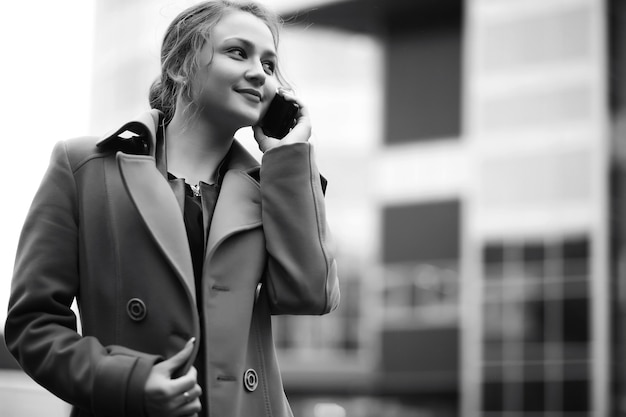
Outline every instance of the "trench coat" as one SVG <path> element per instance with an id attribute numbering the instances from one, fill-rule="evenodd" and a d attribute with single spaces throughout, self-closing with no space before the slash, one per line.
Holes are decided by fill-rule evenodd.
<path id="1" fill-rule="evenodd" d="M 201 284 L 202 306 L 197 305 L 192 262 L 183 217 L 184 183 L 167 183 L 163 146 L 155 137 L 161 114 L 154 109 L 103 138 L 80 138 L 59 142 L 53 150 L 51 162 L 31 205 L 19 240 L 5 330 L 6 345 L 25 371 L 37 382 L 73 406 L 72 416 L 144 416 L 143 388 L 153 365 L 179 351 L 192 336 L 205 342 L 195 343 L 192 356 L 182 373 L 192 366 L 201 344 L 204 348 L 206 385 L 203 392 L 204 414 L 213 417 L 284 417 L 292 414 L 284 392 L 273 344 L 270 319 L 272 314 L 327 314 L 339 304 L 339 294 L 336 265 L 326 219 L 321 178 L 315 164 L 311 145 L 304 142 L 267 150 L 260 165 L 236 140 L 232 147 L 228 170 L 224 176 L 208 237 Z M 77 331 L 76 318 L 70 307 L 76 298 L 83 330 Z"/>

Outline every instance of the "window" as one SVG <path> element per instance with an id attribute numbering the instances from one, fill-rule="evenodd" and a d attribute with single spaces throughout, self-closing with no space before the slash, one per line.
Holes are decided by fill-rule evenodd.
<path id="1" fill-rule="evenodd" d="M 554 241 L 490 242 L 483 247 L 484 290 L 483 323 L 483 401 L 482 408 L 486 415 L 500 415 L 504 412 L 528 412 L 553 411 L 555 416 L 565 416 L 567 412 L 589 412 L 590 319 L 589 268 L 589 242 L 586 236 L 575 236 Z"/>
<path id="2" fill-rule="evenodd" d="M 427 262 L 435 260 L 458 260 L 460 248 L 460 202 L 456 200 L 450 200 L 391 206 L 386 207 L 383 212 L 383 263 L 388 264 L 411 262 Z"/>
<path id="3" fill-rule="evenodd" d="M 458 314 L 459 290 L 460 202 L 453 200 L 390 206 L 386 207 L 383 212 L 383 292 L 384 317 L 387 324 L 415 327 L 445 326 L 456 323 Z"/>
<path id="4" fill-rule="evenodd" d="M 431 2 L 429 9 L 407 11 L 393 15 L 388 19 L 386 86 L 386 130 L 385 139 L 388 144 L 394 144 L 459 136 L 461 121 L 461 45 L 462 1 Z M 413 2 L 415 8 L 419 8 L 419 2 Z"/>

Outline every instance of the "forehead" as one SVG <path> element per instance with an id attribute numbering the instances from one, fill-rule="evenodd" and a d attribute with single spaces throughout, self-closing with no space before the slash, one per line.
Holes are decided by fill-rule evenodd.
<path id="1" fill-rule="evenodd" d="M 215 26 L 212 31 L 212 36 L 215 43 L 220 43 L 229 39 L 238 38 L 246 40 L 253 44 L 259 48 L 275 52 L 274 39 L 272 33 L 267 25 L 259 18 L 249 13 L 241 11 L 232 11 L 223 16 Z"/>

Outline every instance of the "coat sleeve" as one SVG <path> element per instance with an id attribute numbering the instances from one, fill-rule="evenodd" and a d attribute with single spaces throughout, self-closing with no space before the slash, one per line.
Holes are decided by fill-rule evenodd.
<path id="1" fill-rule="evenodd" d="M 263 156 L 260 179 L 261 188 L 262 218 L 268 254 L 267 276 L 265 281 L 273 314 L 325 314 L 336 308 L 339 302 L 339 289 L 336 264 L 331 237 L 327 224 L 322 183 L 314 158 L 313 146 L 308 143 L 296 143 L 270 149 Z"/>
<path id="2" fill-rule="evenodd" d="M 58 397 L 73 405 L 89 411 L 94 415 L 143 416 L 143 389 L 152 366 L 158 358 L 120 347 L 103 347 L 95 337 L 83 337 L 76 332 L 76 317 L 70 307 L 79 287 L 78 203 L 75 179 L 70 165 L 65 143 L 61 142 L 55 146 L 49 167 L 35 196 L 22 230 L 17 251 L 4 336 L 8 348 L 27 374 Z"/>

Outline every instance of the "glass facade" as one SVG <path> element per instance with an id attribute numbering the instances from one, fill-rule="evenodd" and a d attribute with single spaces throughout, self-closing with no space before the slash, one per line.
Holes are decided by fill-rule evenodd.
<path id="1" fill-rule="evenodd" d="M 573 236 L 558 240 L 533 240 L 517 242 L 489 242 L 483 249 L 483 262 L 485 274 L 483 293 L 483 390 L 482 409 L 485 416 L 500 416 L 508 412 L 524 413 L 550 411 L 552 416 L 584 415 L 590 411 L 590 386 L 592 359 L 590 355 L 590 262 L 589 239 L 584 236 Z"/>

